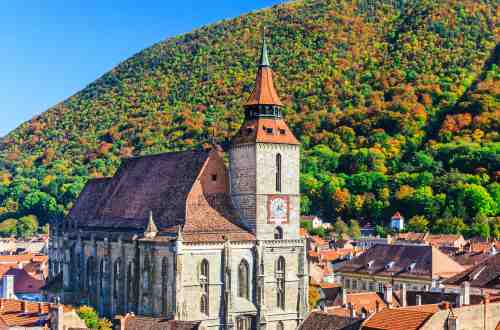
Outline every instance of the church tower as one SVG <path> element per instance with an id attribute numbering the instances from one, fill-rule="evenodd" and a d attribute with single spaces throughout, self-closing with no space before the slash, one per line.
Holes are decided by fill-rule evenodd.
<path id="1" fill-rule="evenodd" d="M 283 105 L 274 86 L 273 75 L 269 62 L 267 46 L 264 40 L 261 52 L 260 62 L 253 91 L 245 105 L 245 121 L 232 141 L 230 151 L 230 183 L 231 195 L 233 202 L 239 210 L 245 224 L 256 236 L 257 240 L 288 239 L 299 239 L 300 206 L 299 173 L 300 144 L 283 119 L 282 112 Z"/>

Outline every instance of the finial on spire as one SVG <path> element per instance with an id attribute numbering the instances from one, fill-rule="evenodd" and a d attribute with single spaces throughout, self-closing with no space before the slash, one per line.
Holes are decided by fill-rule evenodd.
<path id="1" fill-rule="evenodd" d="M 261 67 L 270 65 L 269 62 L 267 45 L 266 40 L 266 27 L 263 28 L 262 37 L 262 41 L 261 58 L 260 65 Z"/>
<path id="2" fill-rule="evenodd" d="M 158 233 L 158 229 L 154 221 L 153 216 L 153 211 L 150 211 L 149 215 L 149 219 L 147 227 L 145 231 L 144 236 L 148 238 L 152 238 L 156 237 L 157 233 Z"/>

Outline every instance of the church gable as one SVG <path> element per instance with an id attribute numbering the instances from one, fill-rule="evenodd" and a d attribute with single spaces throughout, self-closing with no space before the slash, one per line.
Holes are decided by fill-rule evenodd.
<path id="1" fill-rule="evenodd" d="M 198 242 L 221 242 L 226 239 L 235 240 L 254 240 L 254 236 L 244 229 L 241 224 L 239 215 L 232 202 L 229 193 L 227 169 L 222 158 L 216 151 L 212 151 L 209 157 L 201 170 L 197 179 L 188 195 L 186 206 L 186 220 L 183 229 L 183 237 L 185 241 Z"/>

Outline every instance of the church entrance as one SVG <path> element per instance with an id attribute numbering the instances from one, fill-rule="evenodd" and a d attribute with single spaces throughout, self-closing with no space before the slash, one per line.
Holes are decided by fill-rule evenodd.
<path id="1" fill-rule="evenodd" d="M 254 330 L 255 328 L 255 318 L 251 316 L 241 316 L 237 318 L 236 323 L 236 330 Z"/>

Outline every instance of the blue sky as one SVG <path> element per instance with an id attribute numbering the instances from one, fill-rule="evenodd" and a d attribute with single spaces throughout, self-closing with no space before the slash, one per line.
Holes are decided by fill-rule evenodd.
<path id="1" fill-rule="evenodd" d="M 77 0 L 68 1 L 58 0 L 36 1 L 18 0 L 0 2 L 0 137 L 24 122 L 80 90 L 116 65 L 144 48 L 164 39 L 225 18 L 234 17 L 244 13 L 283 2 L 276 0 L 180 0 L 133 1 Z"/>

